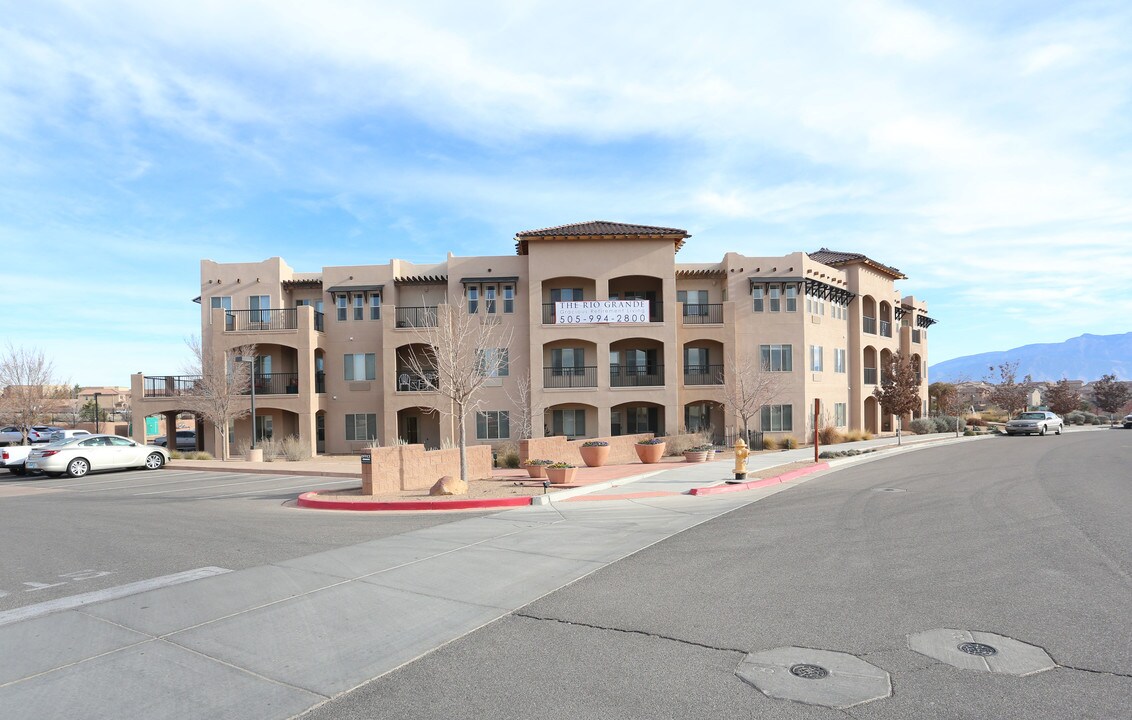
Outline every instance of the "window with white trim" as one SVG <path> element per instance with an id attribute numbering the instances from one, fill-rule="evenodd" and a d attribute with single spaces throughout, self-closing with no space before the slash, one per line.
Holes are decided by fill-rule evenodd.
<path id="1" fill-rule="evenodd" d="M 846 350 L 838 347 L 834 352 L 834 372 L 839 373 L 843 373 L 847 372 L 846 355 Z"/>
<path id="2" fill-rule="evenodd" d="M 509 438 L 509 411 L 481 411 L 476 413 L 476 437 L 481 440 L 504 439 Z"/>
<path id="3" fill-rule="evenodd" d="M 760 357 L 762 365 L 765 370 L 777 372 L 792 372 L 792 345 L 787 344 L 783 345 L 774 344 L 770 345 L 760 345 Z"/>
<path id="4" fill-rule="evenodd" d="M 847 403 L 834 403 L 834 425 L 837 427 L 847 427 Z"/>
<path id="5" fill-rule="evenodd" d="M 764 288 L 755 286 L 757 287 L 752 287 L 753 311 L 756 312 L 764 312 Z"/>
<path id="6" fill-rule="evenodd" d="M 811 345 L 810 350 L 811 370 L 815 372 L 819 372 L 823 370 L 823 346 L 817 345 Z"/>
<path id="7" fill-rule="evenodd" d="M 359 413 L 355 414 L 345 414 L 345 437 L 347 441 L 374 441 L 377 437 L 377 417 L 375 413 Z"/>
<path id="8" fill-rule="evenodd" d="M 484 287 L 484 300 L 486 314 L 496 314 L 496 295 L 497 289 L 495 285 L 489 285 Z"/>
<path id="9" fill-rule="evenodd" d="M 353 320 L 360 321 L 364 319 L 365 315 L 365 293 L 353 293 Z"/>
<path id="10" fill-rule="evenodd" d="M 480 372 L 485 374 L 489 377 L 504 377 L 509 375 L 509 350 L 506 348 L 492 348 L 488 349 L 476 349 L 476 362 Z"/>
<path id="11" fill-rule="evenodd" d="M 381 296 L 380 292 L 372 292 L 370 295 L 370 320 L 381 320 Z"/>
<path id="12" fill-rule="evenodd" d="M 761 429 L 765 432 L 789 432 L 793 430 L 792 423 L 792 405 L 764 405 L 761 410 Z"/>
<path id="13" fill-rule="evenodd" d="M 564 436 L 571 438 L 585 436 L 585 409 L 566 409 L 564 410 L 553 410 L 552 415 L 552 434 L 556 436 Z"/>
<path id="14" fill-rule="evenodd" d="M 779 285 L 775 284 L 768 287 L 769 309 L 770 312 L 780 312 L 781 308 L 781 289 Z"/>
<path id="15" fill-rule="evenodd" d="M 515 289 L 513 285 L 503 285 L 503 312 L 506 314 L 510 314 L 514 312 Z"/>
<path id="16" fill-rule="evenodd" d="M 376 353 L 371 353 L 344 354 L 344 381 L 371 381 L 376 379 Z"/>
<path id="17" fill-rule="evenodd" d="M 479 290 L 478 286 L 468 286 L 466 291 L 467 295 L 467 308 L 469 314 L 475 314 L 478 312 L 479 298 Z"/>
<path id="18" fill-rule="evenodd" d="M 785 308 L 787 312 L 797 312 L 797 285 L 789 284 L 784 287 L 785 301 Z"/>
<path id="19" fill-rule="evenodd" d="M 348 298 L 346 293 L 337 293 L 335 296 L 336 307 L 337 311 L 336 316 L 337 321 L 345 322 L 348 318 Z"/>

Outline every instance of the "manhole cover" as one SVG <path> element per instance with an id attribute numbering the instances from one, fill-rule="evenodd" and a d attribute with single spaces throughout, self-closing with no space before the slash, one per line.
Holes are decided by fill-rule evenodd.
<path id="1" fill-rule="evenodd" d="M 790 673 L 800 678 L 816 680 L 825 678 L 829 676 L 829 671 L 821 666 L 810 664 L 797 664 L 790 667 Z"/>
<path id="2" fill-rule="evenodd" d="M 899 488 L 895 488 L 888 487 L 884 488 L 878 488 L 874 490 L 881 492 L 889 492 L 891 493 L 906 492 L 906 490 Z"/>
<path id="3" fill-rule="evenodd" d="M 987 657 L 996 655 L 998 651 L 995 647 L 986 644 L 974 642 L 964 642 L 957 646 L 960 651 L 972 655 Z"/>

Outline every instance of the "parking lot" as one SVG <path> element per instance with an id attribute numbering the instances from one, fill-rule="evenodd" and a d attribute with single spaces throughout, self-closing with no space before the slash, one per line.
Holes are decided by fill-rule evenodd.
<path id="1" fill-rule="evenodd" d="M 25 477 L 0 472 L 0 542 L 6 550 L 0 557 L 0 612 L 86 593 L 105 591 L 132 583 L 151 581 L 205 568 L 244 569 L 468 517 L 460 512 L 429 515 L 390 513 L 375 514 L 302 510 L 293 506 L 296 497 L 307 490 L 358 486 L 357 478 L 256 474 L 167 469 L 96 473 L 80 479 Z"/>

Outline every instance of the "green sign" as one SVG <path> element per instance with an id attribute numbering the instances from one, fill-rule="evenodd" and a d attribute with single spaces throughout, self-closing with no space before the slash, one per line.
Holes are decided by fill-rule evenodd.
<path id="1" fill-rule="evenodd" d="M 160 418 L 156 416 L 145 417 L 146 436 L 159 434 L 159 424 Z"/>

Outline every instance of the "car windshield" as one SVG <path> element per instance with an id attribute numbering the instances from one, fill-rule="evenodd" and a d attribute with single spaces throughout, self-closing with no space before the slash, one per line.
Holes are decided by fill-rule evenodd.
<path id="1" fill-rule="evenodd" d="M 1031 420 L 1040 420 L 1045 418 L 1045 414 L 1038 412 L 1031 412 L 1029 413 L 1023 413 L 1020 415 L 1020 419 Z"/>

